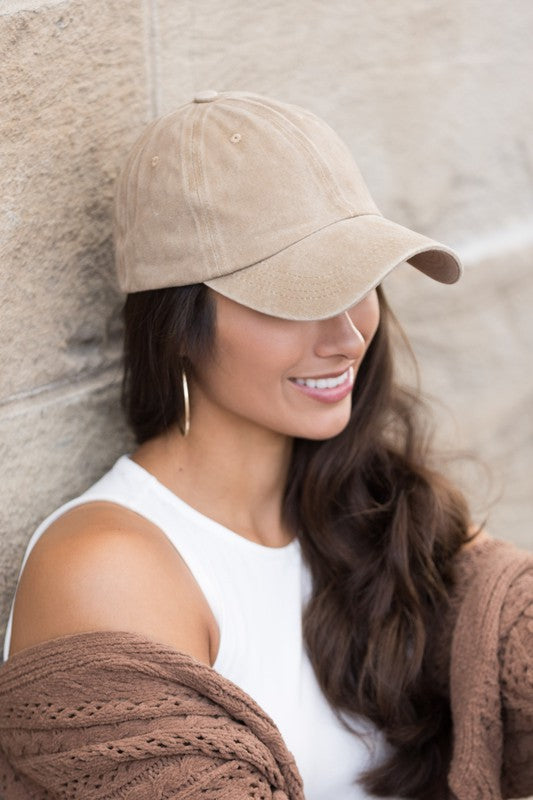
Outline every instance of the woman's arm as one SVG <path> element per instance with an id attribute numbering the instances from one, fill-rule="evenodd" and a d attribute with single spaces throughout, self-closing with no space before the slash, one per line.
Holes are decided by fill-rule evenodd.
<path id="1" fill-rule="evenodd" d="M 502 628 L 504 633 L 500 650 L 501 673 L 500 671 L 503 726 L 503 757 L 502 790 L 504 797 L 528 797 L 533 795 L 533 570 L 522 574 L 513 583 L 508 592 L 502 612 Z"/>
<path id="2" fill-rule="evenodd" d="M 97 800 L 126 797 L 130 800 L 158 800 L 162 797 L 178 800 L 245 800 L 261 797 L 265 800 L 304 800 L 302 778 L 278 728 L 253 698 L 209 666 L 173 648 L 130 632 L 95 631 L 59 637 L 25 649 L 8 660 L 0 669 L 0 797 L 12 800 L 43 800 L 52 796 L 72 800 Z"/>

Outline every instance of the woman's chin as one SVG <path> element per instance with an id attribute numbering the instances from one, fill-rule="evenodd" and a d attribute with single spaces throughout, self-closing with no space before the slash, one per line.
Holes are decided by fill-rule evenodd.
<path id="1" fill-rule="evenodd" d="M 332 438 L 338 435 L 344 431 L 348 424 L 350 419 L 350 414 L 348 409 L 348 413 L 340 414 L 336 417 L 316 419 L 305 425 L 299 425 L 297 434 L 295 431 L 295 437 L 313 440 L 324 440 Z"/>

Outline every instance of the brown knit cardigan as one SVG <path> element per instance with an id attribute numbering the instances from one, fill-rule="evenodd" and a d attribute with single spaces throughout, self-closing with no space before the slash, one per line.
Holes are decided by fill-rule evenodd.
<path id="1" fill-rule="evenodd" d="M 304 800 L 304 788 L 295 762 L 274 722 L 248 694 L 207 665 L 186 654 L 133 633 L 96 631 L 60 637 L 18 652 L 0 667 L 0 800 L 119 800 L 197 800 L 261 800 Z M 454 726 L 453 756 L 449 776 L 449 796 L 458 800 L 493 800 L 504 797 L 525 797 L 533 793 L 533 556 L 497 540 L 490 539 L 465 551 L 458 559 L 457 580 L 449 612 L 434 642 L 436 678 L 448 683 Z"/>

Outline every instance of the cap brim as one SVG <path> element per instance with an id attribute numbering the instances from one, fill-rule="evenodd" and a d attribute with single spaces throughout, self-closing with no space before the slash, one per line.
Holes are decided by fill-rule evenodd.
<path id="1" fill-rule="evenodd" d="M 319 230 L 266 259 L 227 275 L 204 281 L 214 290 L 246 306 L 270 315 L 297 320 L 311 320 L 331 317 L 353 306 L 374 288 L 399 264 L 406 261 L 430 277 L 440 282 L 450 284 L 455 283 L 462 275 L 462 266 L 458 256 L 451 248 L 376 214 L 366 214 L 338 221 Z"/>

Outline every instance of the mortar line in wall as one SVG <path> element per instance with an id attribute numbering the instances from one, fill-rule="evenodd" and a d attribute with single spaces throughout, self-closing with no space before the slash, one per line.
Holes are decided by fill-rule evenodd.
<path id="1" fill-rule="evenodd" d="M 149 58 L 150 82 L 150 88 L 151 118 L 154 119 L 160 114 L 160 90 L 158 54 L 159 34 L 159 25 L 158 0 L 148 0 L 149 25 L 148 44 Z"/>
<path id="2" fill-rule="evenodd" d="M 120 384 L 122 376 L 120 359 L 116 359 L 104 368 L 94 372 L 86 372 L 74 377 L 65 378 L 41 385 L 32 389 L 9 396 L 0 402 L 0 421 L 15 418 L 28 412 L 55 404 L 58 400 L 67 401 L 96 390 Z"/>

